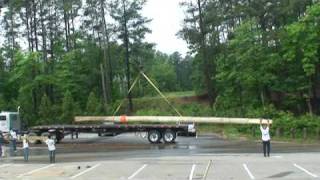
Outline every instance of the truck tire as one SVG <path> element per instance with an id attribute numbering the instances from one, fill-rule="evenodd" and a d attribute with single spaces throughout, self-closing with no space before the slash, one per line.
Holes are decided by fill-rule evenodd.
<path id="1" fill-rule="evenodd" d="M 163 135 L 163 141 L 166 143 L 173 143 L 175 141 L 176 137 L 176 132 L 170 129 L 168 129 L 164 131 L 162 137 Z"/>
<path id="2" fill-rule="evenodd" d="M 148 139 L 150 143 L 159 143 L 161 139 L 161 133 L 157 130 L 150 130 L 148 133 Z"/>
<path id="3" fill-rule="evenodd" d="M 63 132 L 57 131 L 55 134 L 55 136 L 56 140 L 55 140 L 58 145 L 64 137 L 64 136 Z"/>

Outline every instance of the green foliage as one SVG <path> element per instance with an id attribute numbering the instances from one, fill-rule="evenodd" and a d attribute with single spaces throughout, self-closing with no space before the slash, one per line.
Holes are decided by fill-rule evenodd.
<path id="1" fill-rule="evenodd" d="M 6 107 L 6 102 L 1 94 L 0 95 L 0 109 L 5 109 Z"/>
<path id="2" fill-rule="evenodd" d="M 86 114 L 89 115 L 99 115 L 101 114 L 102 106 L 101 101 L 99 101 L 99 100 L 96 96 L 94 92 L 92 91 L 89 96 L 87 101 L 86 110 Z"/>
<path id="3" fill-rule="evenodd" d="M 54 124 L 55 117 L 52 111 L 52 102 L 51 104 L 50 100 L 46 94 L 44 94 L 41 99 L 41 102 L 39 108 L 39 119 L 40 119 L 39 123 L 42 124 Z"/>
<path id="4" fill-rule="evenodd" d="M 133 81 L 125 75 L 135 77 L 140 67 L 163 92 L 192 90 L 197 94 L 206 96 L 208 83 L 213 85 L 215 101 L 211 110 L 204 101 L 183 101 L 173 93 L 169 97 L 184 115 L 203 116 L 252 117 L 266 116 L 275 119 L 275 125 L 284 128 L 299 128 L 317 126 L 317 116 L 300 116 L 308 112 L 319 115 L 319 91 L 320 77 L 319 58 L 320 36 L 319 28 L 320 6 L 319 1 L 301 0 L 279 1 L 248 1 L 244 0 L 230 1 L 184 1 L 181 6 L 186 10 L 183 26 L 179 34 L 188 44 L 190 52 L 184 59 L 178 52 L 169 55 L 156 51 L 155 45 L 145 42 L 144 36 L 151 31 L 148 27 L 150 19 L 141 14 L 146 1 L 142 0 L 109 1 L 91 0 L 84 3 L 80 0 L 57 0 L 50 3 L 43 1 L 34 7 L 31 1 L 12 0 L 0 21 L 2 33 L 0 38 L 5 42 L 0 44 L 0 110 L 15 111 L 20 106 L 23 120 L 30 125 L 53 123 L 71 123 L 74 115 L 91 114 L 89 115 L 108 114 L 119 101 L 127 96 L 127 81 Z M 133 97 L 144 97 L 134 100 L 136 114 L 145 115 L 177 115 L 144 79 L 141 77 L 133 91 Z M 246 127 L 240 127 L 239 132 L 250 132 Z M 110 99 L 103 103 L 105 91 Z M 131 67 L 130 71 L 125 69 L 126 63 Z M 102 88 L 103 82 L 107 85 L 106 90 Z M 74 25 L 80 19 L 80 26 Z M 126 113 L 125 106 L 120 111 Z M 105 21 L 111 18 L 115 21 Z"/>
<path id="5" fill-rule="evenodd" d="M 70 124 L 73 122 L 74 116 L 79 108 L 78 108 L 73 99 L 72 95 L 70 91 L 66 91 L 66 94 L 65 92 L 64 97 L 62 103 L 62 112 L 60 120 L 61 118 L 61 123 Z"/>

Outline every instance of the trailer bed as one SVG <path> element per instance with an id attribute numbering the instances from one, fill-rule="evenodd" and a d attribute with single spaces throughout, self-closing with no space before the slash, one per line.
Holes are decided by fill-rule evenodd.
<path id="1" fill-rule="evenodd" d="M 44 125 L 31 127 L 29 130 L 33 135 L 40 136 L 44 136 L 50 134 L 55 136 L 58 142 L 63 139 L 66 134 L 71 134 L 73 139 L 73 135 L 77 135 L 75 136 L 78 137 L 78 133 L 96 133 L 100 136 L 103 134 L 117 134 L 133 132 L 148 132 L 148 138 L 149 142 L 154 143 L 158 143 L 162 140 L 167 143 L 172 143 L 175 139 L 177 134 L 181 134 L 188 133 L 190 129 L 188 124 L 183 124 L 172 125 L 166 124 L 73 124 L 71 125 Z"/>

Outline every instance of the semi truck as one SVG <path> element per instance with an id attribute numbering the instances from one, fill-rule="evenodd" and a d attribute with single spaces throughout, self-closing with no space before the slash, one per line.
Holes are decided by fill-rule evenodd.
<path id="1" fill-rule="evenodd" d="M 124 133 L 137 132 L 146 132 L 149 143 L 158 143 L 162 142 L 167 143 L 172 143 L 176 140 L 177 134 L 186 134 L 195 135 L 196 132 L 194 124 L 137 124 L 109 123 L 81 124 L 57 125 L 48 125 L 34 126 L 27 129 L 21 127 L 22 122 L 19 117 L 19 113 L 15 112 L 0 112 L 0 130 L 4 133 L 8 133 L 11 129 L 16 131 L 18 135 L 22 135 L 28 133 L 30 142 L 35 143 L 43 141 L 49 134 L 54 137 L 57 142 L 59 142 L 67 135 L 71 135 L 72 139 L 75 135 L 77 139 L 79 133 L 95 133 L 99 136 L 106 134 L 111 134 L 116 135 Z"/>

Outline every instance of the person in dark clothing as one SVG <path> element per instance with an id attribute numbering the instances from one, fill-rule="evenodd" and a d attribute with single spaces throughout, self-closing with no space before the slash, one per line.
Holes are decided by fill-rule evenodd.
<path id="1" fill-rule="evenodd" d="M 2 131 L 0 131 L 0 158 L 2 158 L 2 154 L 3 150 L 2 149 L 2 145 L 4 142 L 4 137 L 2 133 Z"/>

